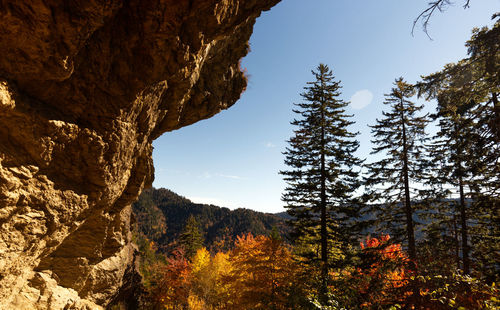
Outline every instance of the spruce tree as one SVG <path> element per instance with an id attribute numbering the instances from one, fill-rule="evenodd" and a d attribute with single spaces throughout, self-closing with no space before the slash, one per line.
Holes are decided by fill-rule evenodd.
<path id="1" fill-rule="evenodd" d="M 360 144 L 355 138 L 357 134 L 349 131 L 348 127 L 354 123 L 348 119 L 352 117 L 344 112 L 348 103 L 339 98 L 341 89 L 340 82 L 335 80 L 331 70 L 325 64 L 320 64 L 313 73 L 315 81 L 307 83 L 301 96 L 303 100 L 294 111 L 299 116 L 290 123 L 296 127 L 285 152 L 285 163 L 290 169 L 281 172 L 287 184 L 282 199 L 286 205 L 288 214 L 292 216 L 290 223 L 293 229 L 292 235 L 295 241 L 307 239 L 312 246 L 316 245 L 320 252 L 319 259 L 321 265 L 322 283 L 321 294 L 324 299 L 326 295 L 329 265 L 332 258 L 332 245 L 335 241 L 339 245 L 350 243 L 355 234 L 352 226 L 354 219 L 358 217 L 358 207 L 353 201 L 353 194 L 360 185 L 357 169 L 362 162 L 354 154 Z M 311 263 L 319 258 L 317 257 L 309 257 Z"/>
<path id="2" fill-rule="evenodd" d="M 442 208 L 439 213 L 435 210 L 431 213 L 434 219 L 443 218 L 443 214 L 453 217 L 453 221 L 459 223 L 460 229 L 462 269 L 466 274 L 470 274 L 469 247 L 468 238 L 469 226 L 469 214 L 466 201 L 466 189 L 474 185 L 472 170 L 475 159 L 471 154 L 473 143 L 478 137 L 471 120 L 468 116 L 473 105 L 469 104 L 455 105 L 451 106 L 444 103 L 442 98 L 438 107 L 438 112 L 435 116 L 438 120 L 439 129 L 434 138 L 430 150 L 430 166 L 433 171 L 429 176 L 434 189 L 438 189 L 434 205 L 448 207 L 445 212 Z M 459 199 L 450 201 L 443 199 L 447 196 Z"/>
<path id="3" fill-rule="evenodd" d="M 201 230 L 199 222 L 191 215 L 186 222 L 183 232 L 179 235 L 179 243 L 185 252 L 185 256 L 190 259 L 192 259 L 196 253 L 198 249 L 202 248 L 204 239 L 202 230 Z"/>
<path id="4" fill-rule="evenodd" d="M 371 154 L 383 154 L 383 159 L 367 165 L 368 174 L 364 181 L 370 198 L 378 204 L 371 204 L 367 212 L 378 221 L 378 225 L 391 234 L 397 240 L 406 239 L 408 247 L 408 254 L 411 259 L 415 261 L 416 253 L 412 200 L 416 199 L 419 192 L 419 188 L 411 187 L 411 183 L 420 180 L 421 160 L 421 154 L 423 154 L 423 145 L 426 140 L 425 127 L 428 122 L 427 116 L 417 116 L 423 107 L 409 100 L 415 93 L 414 87 L 406 82 L 401 78 L 397 78 L 390 94 L 386 94 L 384 104 L 389 105 L 389 111 L 383 113 L 384 119 L 377 119 L 377 124 L 371 127 L 374 138 L 371 142 L 375 145 Z"/>
<path id="5" fill-rule="evenodd" d="M 500 226 L 500 107 L 499 99 L 500 89 L 500 20 L 491 28 L 474 29 L 472 37 L 466 44 L 470 56 L 455 63 L 446 65 L 443 70 L 425 77 L 418 85 L 420 95 L 425 95 L 427 99 L 437 99 L 441 120 L 449 119 L 447 134 L 450 138 L 455 130 L 455 136 L 462 145 L 461 151 L 462 174 L 466 173 L 464 185 L 465 191 L 460 200 L 470 198 L 469 204 L 460 202 L 461 208 L 461 229 L 463 269 L 467 274 L 471 265 L 475 265 L 485 276 L 493 281 L 497 280 L 500 268 L 498 261 Z M 456 147 L 453 157 L 448 156 L 447 160 L 453 162 L 457 160 Z M 447 144 L 448 150 L 454 144 Z M 469 263 L 468 255 L 474 261 Z M 452 181 L 457 182 L 456 178 Z"/>
<path id="6" fill-rule="evenodd" d="M 473 217 L 470 232 L 472 249 L 471 253 L 476 267 L 490 283 L 500 280 L 500 261 L 497 256 L 500 251 L 500 103 L 500 19 L 490 30 L 486 27 L 474 30 L 472 37 L 466 44 L 470 56 L 466 61 L 470 69 L 468 77 L 472 87 L 464 89 L 471 101 L 476 103 L 475 121 L 478 139 L 474 142 L 471 156 L 478 159 L 474 161 L 477 165 L 473 167 L 473 172 L 477 186 L 472 187 L 471 198 L 474 205 Z"/>

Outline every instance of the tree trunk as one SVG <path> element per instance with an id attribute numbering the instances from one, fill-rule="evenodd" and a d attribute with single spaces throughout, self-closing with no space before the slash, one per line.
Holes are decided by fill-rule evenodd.
<path id="1" fill-rule="evenodd" d="M 404 180 L 405 202 L 404 204 L 406 217 L 406 224 L 408 244 L 408 252 L 411 263 L 410 268 L 416 270 L 416 251 L 414 233 L 413 219 L 412 217 L 413 213 L 411 203 L 409 181 L 408 156 L 408 149 L 406 133 L 406 129 L 404 115 L 403 98 L 401 98 L 401 116 L 402 128 L 403 150 L 403 176 Z M 412 284 L 412 297 L 414 305 L 418 307 L 419 303 L 419 292 L 417 286 L 414 284 Z"/>
<path id="2" fill-rule="evenodd" d="M 455 250 L 455 254 L 456 268 L 460 268 L 460 245 L 458 237 L 457 218 L 457 210 L 454 210 L 453 219 L 453 233 Z"/>
<path id="3" fill-rule="evenodd" d="M 320 225 L 321 235 L 321 250 L 322 272 L 322 278 L 321 297 L 324 303 L 327 299 L 328 273 L 328 245 L 327 224 L 326 201 L 326 182 L 325 159 L 325 131 L 324 112 L 322 107 L 321 114 L 321 164 L 321 173 L 321 191 L 320 196 L 321 221 Z"/>
<path id="4" fill-rule="evenodd" d="M 468 236 L 466 208 L 465 199 L 464 188 L 462 176 L 461 174 L 459 177 L 460 207 L 461 227 L 462 250 L 463 270 L 464 274 L 469 274 L 470 272 L 469 252 L 468 245 Z"/>
<path id="5" fill-rule="evenodd" d="M 492 132 L 494 133 L 496 141 L 500 143 L 500 104 L 498 100 L 498 94 L 496 93 L 492 93 L 492 97 L 491 100 L 493 105 L 493 109 L 494 115 L 493 122 L 491 125 Z"/>
<path id="6" fill-rule="evenodd" d="M 408 170 L 408 150 L 405 124 L 403 111 L 403 103 L 401 98 L 401 119 L 402 123 L 403 155 L 403 174 L 404 180 L 405 202 L 406 225 L 408 244 L 408 250 L 409 256 L 412 261 L 415 261 L 416 257 L 416 251 L 414 233 L 413 221 L 412 217 L 413 211 L 412 212 L 410 193 Z"/>
<path id="7" fill-rule="evenodd" d="M 467 219 L 465 198 L 464 189 L 464 183 L 463 179 L 465 171 L 462 165 L 463 160 L 461 159 L 463 155 L 463 149 L 464 149 L 462 136 L 459 136 L 458 141 L 459 146 L 457 150 L 458 156 L 457 169 L 459 190 L 459 194 L 460 206 L 459 204 L 460 212 L 461 233 L 462 249 L 462 260 L 463 270 L 464 274 L 469 274 L 470 272 L 469 254 L 468 243 L 468 238 Z M 456 123 L 455 125 L 455 131 L 460 133 L 460 129 Z"/>

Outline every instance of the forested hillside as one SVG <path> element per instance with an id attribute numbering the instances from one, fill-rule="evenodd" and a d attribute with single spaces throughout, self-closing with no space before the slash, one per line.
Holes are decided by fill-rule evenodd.
<path id="1" fill-rule="evenodd" d="M 151 241 L 163 252 L 167 252 L 176 246 L 176 242 L 183 231 L 189 218 L 193 216 L 202 231 L 204 244 L 207 248 L 212 248 L 216 242 L 235 240 L 237 236 L 249 233 L 256 235 L 267 235 L 271 233 L 274 227 L 286 238 L 287 228 L 284 218 L 278 215 L 263 213 L 247 209 L 241 209 L 231 210 L 227 208 L 210 205 L 194 203 L 188 199 L 164 188 L 157 189 L 151 188 L 143 192 L 137 201 L 133 205 L 133 209 L 137 222 L 137 230 Z"/>

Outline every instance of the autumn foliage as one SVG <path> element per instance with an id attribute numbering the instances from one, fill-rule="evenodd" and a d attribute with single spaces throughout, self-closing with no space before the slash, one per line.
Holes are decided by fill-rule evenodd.
<path id="1" fill-rule="evenodd" d="M 184 309 L 187 305 L 191 281 L 191 265 L 185 257 L 182 249 L 178 249 L 173 253 L 172 257 L 167 258 L 165 263 L 157 263 L 150 266 L 154 271 L 152 272 L 153 276 L 150 286 L 150 295 L 154 301 L 154 303 L 164 305 L 164 309 Z"/>
<path id="2" fill-rule="evenodd" d="M 360 279 L 358 288 L 361 294 L 366 300 L 361 304 L 367 306 L 391 304 L 395 302 L 403 302 L 406 297 L 412 293 L 408 290 L 409 278 L 412 272 L 407 268 L 409 260 L 407 256 L 403 251 L 400 244 L 393 244 L 389 243 L 390 235 L 383 235 L 379 238 L 374 238 L 368 237 L 365 241 L 360 244 L 362 250 L 361 257 L 362 262 L 354 274 Z"/>
<path id="3" fill-rule="evenodd" d="M 314 298 L 318 295 L 318 271 L 309 265 L 302 265 L 299 256 L 295 256 L 291 247 L 278 238 L 269 236 L 255 236 L 247 234 L 237 238 L 230 250 L 210 253 L 205 247 L 199 249 L 191 259 L 187 258 L 181 248 L 173 251 L 169 257 L 150 265 L 146 287 L 149 301 L 148 309 L 189 309 L 193 310 L 218 309 L 394 309 L 402 308 L 415 309 L 450 309 L 462 307 L 469 309 L 494 309 L 499 305 L 497 300 L 498 290 L 493 286 L 485 285 L 477 280 L 457 274 L 451 278 L 440 276 L 423 276 L 418 274 L 400 244 L 392 243 L 388 234 L 377 238 L 369 237 L 362 242 L 357 250 L 356 260 L 351 264 L 330 271 L 329 305 L 323 305 Z M 413 296 L 414 286 L 418 288 L 418 299 Z"/>
<path id="4" fill-rule="evenodd" d="M 232 266 L 232 270 L 228 276 L 224 278 L 230 289 L 231 299 L 227 302 L 236 309 L 289 309 L 288 301 L 290 300 L 289 294 L 292 290 L 294 283 L 294 274 L 298 271 L 298 266 L 292 259 L 291 251 L 285 246 L 281 240 L 270 237 L 260 236 L 255 237 L 249 234 L 237 238 L 234 249 L 230 252 L 230 262 Z"/>
<path id="5" fill-rule="evenodd" d="M 255 237 L 250 234 L 238 237 L 234 244 L 233 249 L 227 252 L 210 253 L 206 248 L 199 249 L 190 261 L 186 258 L 182 249 L 177 250 L 163 263 L 159 263 L 149 266 L 154 270 L 152 278 L 149 282 L 148 293 L 153 303 L 152 308 L 165 309 L 292 309 L 290 301 L 294 299 L 290 294 L 296 290 L 295 275 L 299 269 L 298 264 L 294 261 L 290 248 L 280 240 L 272 237 L 260 236 Z"/>

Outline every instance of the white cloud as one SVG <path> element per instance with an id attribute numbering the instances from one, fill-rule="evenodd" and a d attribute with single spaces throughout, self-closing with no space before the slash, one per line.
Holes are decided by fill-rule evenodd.
<path id="1" fill-rule="evenodd" d="M 273 148 L 277 146 L 271 142 L 268 142 L 264 145 L 268 148 Z"/>
<path id="2" fill-rule="evenodd" d="M 217 176 L 225 178 L 233 179 L 237 180 L 241 180 L 245 179 L 245 178 L 235 175 L 218 174 L 216 174 Z"/>
<path id="3" fill-rule="evenodd" d="M 231 179 L 236 180 L 245 180 L 246 178 L 239 176 L 235 175 L 231 175 L 218 173 L 213 173 L 206 171 L 205 172 L 199 175 L 198 176 L 199 179 L 211 179 L 215 177 Z"/>
<path id="4" fill-rule="evenodd" d="M 360 90 L 355 93 L 350 99 L 350 104 L 353 109 L 360 110 L 370 104 L 373 98 L 373 93 L 366 89 L 362 90 Z"/>

